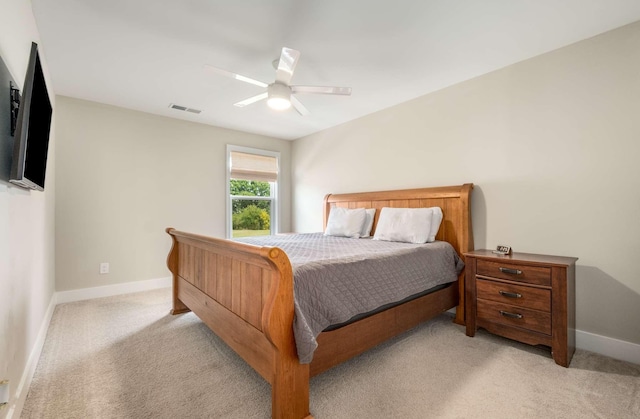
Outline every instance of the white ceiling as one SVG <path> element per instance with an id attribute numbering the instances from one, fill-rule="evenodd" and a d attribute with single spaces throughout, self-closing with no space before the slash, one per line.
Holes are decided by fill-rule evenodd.
<path id="1" fill-rule="evenodd" d="M 44 55 L 56 94 L 94 101 L 166 116 L 286 139 L 295 139 L 351 120 L 508 65 L 604 32 L 640 19 L 640 0 L 225 0 L 32 0 Z M 208 72 L 203 65 L 208 64 L 269 83 L 276 77 L 271 63 L 285 46 L 298 50 L 302 53 L 291 84 L 348 86 L 353 88 L 352 96 L 297 95 L 312 114 L 303 118 L 293 110 L 279 112 L 268 109 L 265 100 L 243 108 L 233 107 L 234 103 L 262 92 L 262 88 Z M 170 102 L 204 111 L 199 115 L 168 109 Z"/>

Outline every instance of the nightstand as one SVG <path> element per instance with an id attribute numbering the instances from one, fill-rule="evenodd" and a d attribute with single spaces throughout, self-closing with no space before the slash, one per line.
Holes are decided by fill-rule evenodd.
<path id="1" fill-rule="evenodd" d="M 532 345 L 544 345 L 550 347 L 554 361 L 561 366 L 568 367 L 575 349 L 575 263 L 578 258 L 520 253 L 514 253 L 510 255 L 498 255 L 489 250 L 477 250 L 465 254 L 465 281 L 466 335 L 473 337 L 478 328 L 483 328 L 492 333 Z"/>

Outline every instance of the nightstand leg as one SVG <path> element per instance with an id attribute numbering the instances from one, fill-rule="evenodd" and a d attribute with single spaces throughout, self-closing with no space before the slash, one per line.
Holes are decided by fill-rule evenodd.
<path id="1" fill-rule="evenodd" d="M 466 335 L 470 337 L 474 336 L 477 329 L 476 322 L 476 312 L 477 314 L 476 299 L 477 294 L 476 287 L 476 259 L 468 256 L 465 261 L 466 265 L 465 274 L 465 313 Z"/>

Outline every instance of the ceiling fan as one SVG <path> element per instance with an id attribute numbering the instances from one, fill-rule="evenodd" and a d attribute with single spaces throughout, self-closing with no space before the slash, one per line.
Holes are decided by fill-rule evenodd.
<path id="1" fill-rule="evenodd" d="M 218 74 L 262 87 L 267 88 L 267 91 L 233 104 L 238 107 L 243 107 L 254 103 L 267 98 L 268 106 L 276 110 L 285 110 L 293 106 L 298 113 L 304 116 L 310 113 L 306 107 L 293 95 L 299 93 L 308 94 L 351 95 L 351 87 L 301 86 L 290 85 L 296 65 L 300 56 L 300 52 L 294 49 L 283 47 L 280 58 L 273 61 L 273 65 L 276 70 L 276 78 L 274 82 L 270 84 L 205 64 L 206 68 Z"/>

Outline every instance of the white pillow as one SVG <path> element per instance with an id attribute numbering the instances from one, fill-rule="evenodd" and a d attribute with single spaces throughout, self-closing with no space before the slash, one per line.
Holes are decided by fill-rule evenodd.
<path id="1" fill-rule="evenodd" d="M 378 240 L 417 243 L 426 243 L 430 236 L 433 213 L 433 209 L 429 208 L 396 208 L 384 207 L 381 211 L 376 230 L 373 239 Z"/>
<path id="2" fill-rule="evenodd" d="M 350 209 L 338 207 L 331 208 L 325 232 L 325 235 L 330 236 L 336 236 L 356 238 L 360 237 L 366 217 L 366 213 L 364 208 Z"/>
<path id="3" fill-rule="evenodd" d="M 373 226 L 374 218 L 376 209 L 372 209 L 365 209 L 366 217 L 360 236 L 362 238 L 370 237 L 371 230 Z"/>
<path id="4" fill-rule="evenodd" d="M 438 232 L 440 226 L 443 219 L 443 213 L 440 207 L 430 207 L 433 212 L 430 231 L 429 238 L 426 242 L 431 242 L 435 241 L 435 238 Z"/>

